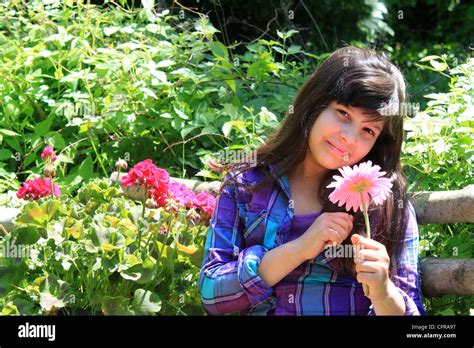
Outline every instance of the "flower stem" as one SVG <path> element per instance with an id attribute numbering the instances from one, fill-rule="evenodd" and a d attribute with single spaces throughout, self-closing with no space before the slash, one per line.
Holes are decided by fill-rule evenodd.
<path id="1" fill-rule="evenodd" d="M 370 225 L 368 215 L 367 208 L 365 205 L 365 203 L 362 196 L 362 193 L 360 193 L 361 203 L 362 201 L 363 212 L 366 229 L 366 238 L 369 238 L 370 240 L 371 236 Z M 367 284 L 363 284 L 363 288 L 364 294 L 367 298 L 369 295 L 369 288 Z"/>
<path id="2" fill-rule="evenodd" d="M 53 184 L 53 179 L 52 177 L 48 178 L 50 179 L 50 189 L 51 199 L 55 198 L 54 197 Z"/>
<path id="3" fill-rule="evenodd" d="M 143 199 L 142 204 L 142 225 L 141 227 L 139 223 L 138 244 L 138 249 L 140 252 L 141 246 L 142 228 L 145 224 L 144 225 L 145 215 L 145 202 Z"/>
<path id="4" fill-rule="evenodd" d="M 363 213 L 365 222 L 366 230 L 366 237 L 370 239 L 371 237 L 371 232 L 369 220 L 368 215 L 367 208 L 365 205 L 365 203 L 362 198 L 362 192 L 361 194 L 361 198 L 363 209 Z"/>
<path id="5" fill-rule="evenodd" d="M 118 181 L 120 176 L 121 170 L 121 166 L 120 168 L 119 166 L 117 175 L 116 177 L 115 184 L 120 187 L 120 184 L 119 186 Z"/>

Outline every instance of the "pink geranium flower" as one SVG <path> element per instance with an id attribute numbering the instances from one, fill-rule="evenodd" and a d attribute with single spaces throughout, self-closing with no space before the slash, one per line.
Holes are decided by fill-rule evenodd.
<path id="1" fill-rule="evenodd" d="M 172 201 L 180 207 L 186 208 L 190 209 L 193 205 L 193 202 L 196 196 L 194 192 L 190 190 L 184 185 L 174 181 L 170 182 L 168 192 L 169 196 L 168 201 Z"/>
<path id="2" fill-rule="evenodd" d="M 17 197 L 28 200 L 37 200 L 41 198 L 51 194 L 51 185 L 50 178 L 42 179 L 44 178 L 36 178 L 34 179 L 25 181 L 22 186 L 17 193 Z M 58 186 L 53 183 L 53 195 L 60 196 L 60 190 Z"/>
<path id="3" fill-rule="evenodd" d="M 332 203 L 339 203 L 338 206 L 345 204 L 346 211 L 353 209 L 356 213 L 358 210 L 365 211 L 372 200 L 376 205 L 381 205 L 391 192 L 392 184 L 388 178 L 381 177 L 387 173 L 380 170 L 380 166 L 376 165 L 372 167 L 372 162 L 368 161 L 355 166 L 352 168 L 348 166 L 338 169 L 343 176 L 332 176 L 336 180 L 326 187 L 329 188 L 335 188 L 333 192 L 328 196 Z"/>
<path id="4" fill-rule="evenodd" d="M 200 208 L 201 210 L 204 214 L 206 218 L 210 218 L 215 208 L 216 202 L 216 198 L 212 195 L 206 192 L 199 192 L 201 193 L 197 194 L 193 202 L 193 203 L 196 208 Z"/>
<path id="5" fill-rule="evenodd" d="M 121 186 L 132 186 L 136 185 L 143 188 L 147 193 L 148 197 L 154 199 L 159 205 L 164 206 L 166 202 L 169 184 L 169 175 L 167 171 L 156 166 L 151 159 L 148 159 L 138 163 L 123 177 Z"/>
<path id="6" fill-rule="evenodd" d="M 45 147 L 41 155 L 41 157 L 44 161 L 45 160 L 49 157 L 52 161 L 56 160 L 57 157 L 55 153 L 54 152 L 53 148 L 49 145 Z"/>

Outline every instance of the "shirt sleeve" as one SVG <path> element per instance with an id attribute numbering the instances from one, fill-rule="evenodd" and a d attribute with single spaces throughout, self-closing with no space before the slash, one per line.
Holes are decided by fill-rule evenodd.
<path id="1" fill-rule="evenodd" d="M 243 227 L 239 214 L 236 197 L 235 186 L 229 184 L 223 190 L 217 201 L 215 209 L 211 219 L 206 241 L 203 261 L 198 281 L 202 304 L 206 312 L 211 315 L 221 315 L 238 311 L 243 312 L 266 299 L 271 295 L 273 290 L 256 272 L 264 254 L 269 250 L 260 245 L 255 245 L 245 248 L 245 243 L 243 237 Z"/>
<path id="2" fill-rule="evenodd" d="M 426 311 L 423 304 L 423 298 L 421 288 L 421 274 L 419 258 L 419 233 L 416 218 L 416 214 L 414 208 L 409 201 L 406 212 L 407 222 L 406 234 L 404 240 L 400 241 L 400 246 L 397 254 L 396 267 L 394 275 L 391 279 L 404 299 L 406 308 L 405 313 L 406 316 L 413 316 L 426 315 Z M 367 315 L 376 315 L 372 304 Z"/>

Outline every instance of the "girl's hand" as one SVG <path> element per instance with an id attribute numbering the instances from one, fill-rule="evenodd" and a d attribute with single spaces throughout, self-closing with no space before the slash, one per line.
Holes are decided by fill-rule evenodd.
<path id="1" fill-rule="evenodd" d="M 369 297 L 373 302 L 385 298 L 389 292 L 389 287 L 391 282 L 389 278 L 389 272 L 390 258 L 384 245 L 374 240 L 366 238 L 355 233 L 351 238 L 351 242 L 358 247 L 356 256 L 354 257 L 355 267 L 357 274 L 357 282 L 369 285 Z"/>
<path id="2" fill-rule="evenodd" d="M 322 252 L 327 245 L 339 245 L 345 240 L 353 228 L 353 216 L 349 214 L 341 212 L 335 212 L 329 213 L 327 212 L 320 215 L 304 234 L 297 239 L 300 244 L 304 260 L 313 259 Z"/>

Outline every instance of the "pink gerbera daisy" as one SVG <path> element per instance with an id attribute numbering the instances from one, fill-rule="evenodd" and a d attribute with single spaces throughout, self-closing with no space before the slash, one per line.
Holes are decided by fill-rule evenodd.
<path id="1" fill-rule="evenodd" d="M 327 188 L 336 188 L 329 196 L 330 202 L 337 203 L 341 207 L 344 203 L 347 211 L 353 209 L 355 213 L 359 210 L 365 211 L 369 205 L 371 200 L 377 205 L 381 205 L 391 192 L 392 184 L 388 178 L 381 177 L 387 173 L 380 170 L 380 166 L 376 165 L 373 166 L 371 160 L 352 167 L 347 166 L 338 169 L 343 176 L 332 176 L 336 180 L 327 186 Z"/>
<path id="2" fill-rule="evenodd" d="M 327 188 L 333 187 L 334 191 L 328 197 L 331 202 L 336 203 L 340 206 L 345 205 L 346 212 L 352 209 L 356 212 L 360 209 L 363 214 L 366 227 L 366 232 L 367 238 L 370 238 L 370 225 L 367 211 L 370 204 L 371 200 L 377 205 L 382 204 L 384 200 L 388 197 L 391 192 L 392 184 L 388 178 L 381 178 L 387 173 L 380 170 L 380 166 L 376 165 L 372 166 L 371 160 L 357 165 L 352 168 L 348 166 L 339 169 L 343 177 L 336 175 L 332 177 L 336 180 L 327 186 Z M 367 284 L 363 284 L 363 289 L 366 296 L 369 296 L 369 289 Z"/>

